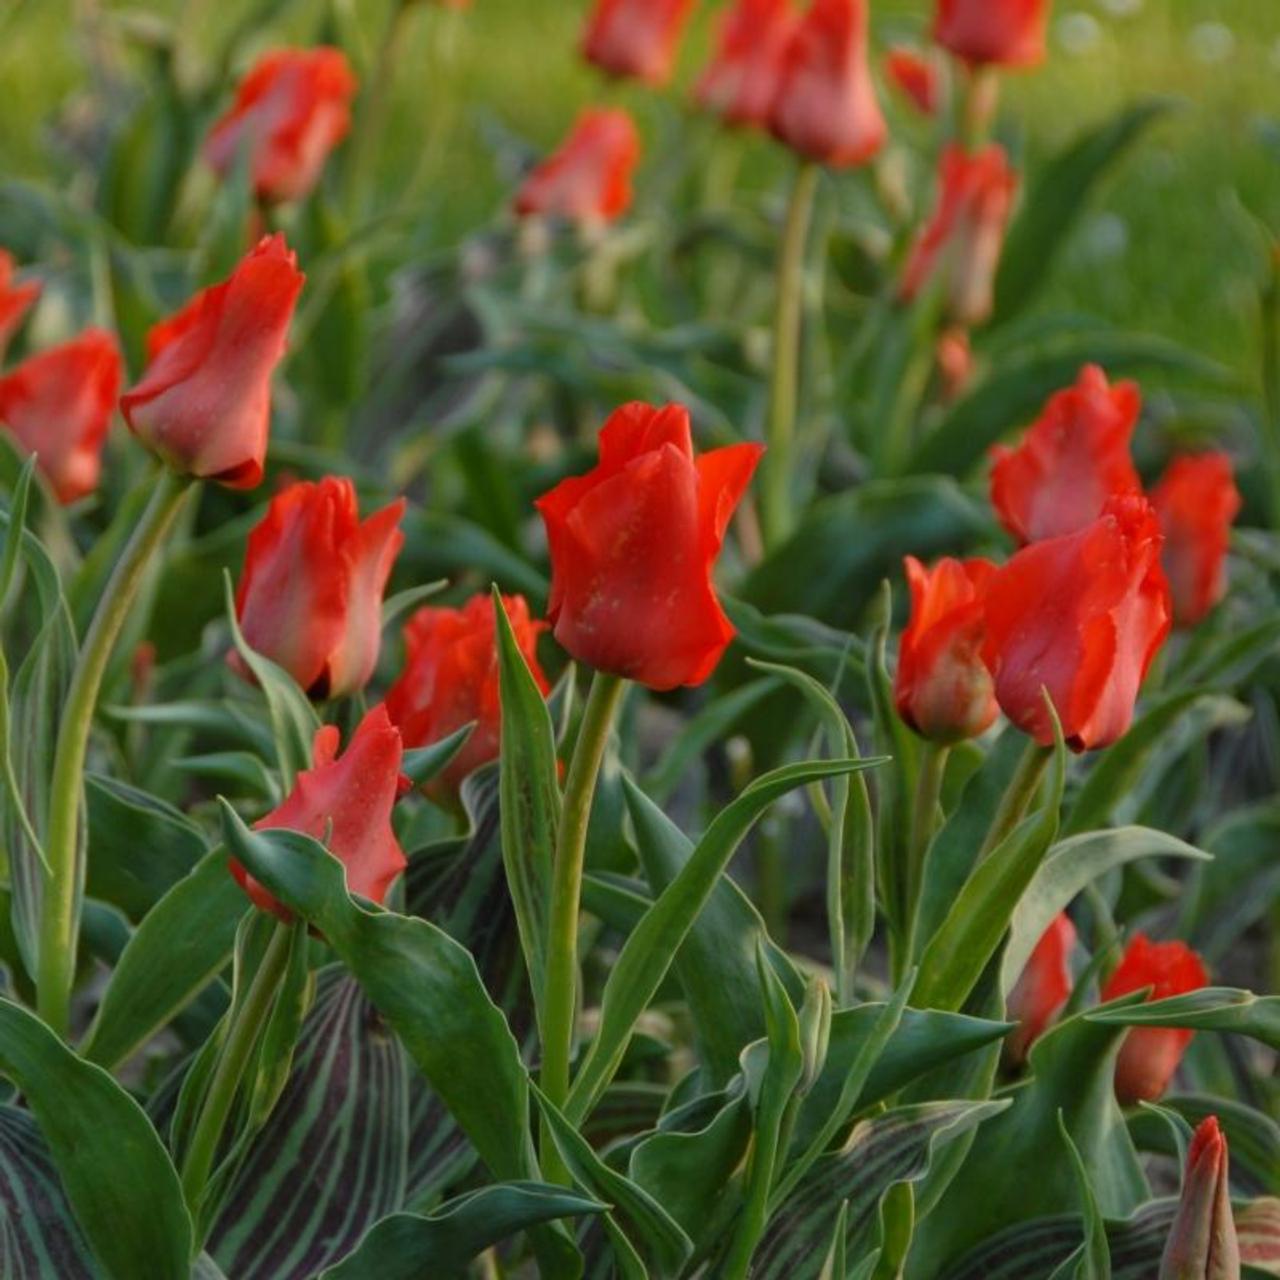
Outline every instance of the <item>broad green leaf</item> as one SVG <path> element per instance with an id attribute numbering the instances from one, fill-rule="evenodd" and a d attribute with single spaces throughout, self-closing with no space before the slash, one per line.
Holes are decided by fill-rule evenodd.
<path id="1" fill-rule="evenodd" d="M 475 722 L 470 722 L 429 746 L 405 750 L 400 771 L 417 786 L 424 786 L 443 771 L 461 751 L 475 727 Z"/>
<path id="2" fill-rule="evenodd" d="M 1247 1269 L 1246 1274 L 1264 1274 L 1270 1276 L 1280 1276 L 1280 1197 L 1263 1197 L 1239 1209 L 1233 1210 L 1241 1259 Z"/>
<path id="3" fill-rule="evenodd" d="M 1106 1026 L 1160 1026 L 1231 1032 L 1252 1037 L 1275 1050 L 1280 1050 L 1280 996 L 1257 996 L 1248 990 L 1208 987 L 1190 993 L 1132 1006 L 1116 1001 L 1085 1014 L 1088 1020 Z"/>
<path id="4" fill-rule="evenodd" d="M 1059 1113 L 1059 1132 L 1070 1157 L 1075 1176 L 1085 1230 L 1085 1239 L 1077 1253 L 1055 1270 L 1054 1276 L 1062 1280 L 1110 1280 L 1111 1273 L 1110 1256 L 1105 1225 L 1099 1210 L 1087 1169 Z"/>
<path id="5" fill-rule="evenodd" d="M 192 1233 L 177 1174 L 150 1122 L 134 1100 L 101 1068 L 80 1059 L 37 1018 L 8 1000 L 0 1000 L 0 1070 L 18 1087 L 36 1118 L 80 1227 L 105 1271 L 115 1280 L 187 1280 L 191 1264 Z"/>
<path id="6" fill-rule="evenodd" d="M 858 697 L 865 678 L 865 646 L 861 638 L 849 632 L 837 630 L 804 615 L 765 614 L 743 600 L 722 595 L 721 602 L 737 633 L 735 645 L 751 656 L 785 664 L 805 671 L 826 685 Z"/>

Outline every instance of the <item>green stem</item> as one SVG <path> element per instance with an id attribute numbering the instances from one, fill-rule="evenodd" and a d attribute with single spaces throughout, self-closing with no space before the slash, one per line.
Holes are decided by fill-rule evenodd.
<path id="1" fill-rule="evenodd" d="M 132 607 L 148 564 L 165 537 L 189 489 L 189 480 L 162 468 L 158 476 L 145 478 L 144 483 L 153 486 L 152 496 L 105 587 L 79 653 L 59 725 L 49 793 L 46 853 L 49 868 L 41 905 L 37 982 L 38 1011 L 54 1032 L 65 1039 L 68 1031 L 71 988 L 74 978 L 83 872 L 80 856 L 80 827 L 83 774 L 93 717 L 103 677 L 122 626 Z"/>
<path id="2" fill-rule="evenodd" d="M 611 728 L 627 683 L 620 677 L 597 671 L 591 686 L 565 784 L 552 876 L 545 983 L 542 1006 L 542 1058 L 540 1085 L 554 1105 L 562 1107 L 568 1094 L 578 985 L 577 945 L 580 901 L 588 824 L 596 785 Z M 563 1174 L 544 1125 L 543 1175 Z"/>
<path id="3" fill-rule="evenodd" d="M 979 853 L 979 862 L 993 851 L 1014 829 L 1022 818 L 1038 790 L 1042 778 L 1053 752 L 1052 747 L 1043 747 L 1030 739 L 1022 758 L 1001 800 Z"/>
<path id="4" fill-rule="evenodd" d="M 767 441 L 768 451 L 762 461 L 761 494 L 763 535 L 767 551 L 773 549 L 787 536 L 792 522 L 790 504 L 794 438 L 797 413 L 799 358 L 802 321 L 805 254 L 820 169 L 808 161 L 797 171 L 778 260 L 776 310 Z"/>
<path id="5" fill-rule="evenodd" d="M 915 950 L 918 911 L 926 856 L 936 828 L 936 819 L 949 751 L 948 745 L 926 740 L 921 751 L 908 839 L 903 900 L 905 915 L 906 936 L 903 946 L 895 951 L 896 966 L 894 984 L 901 982 Z"/>
<path id="6" fill-rule="evenodd" d="M 243 1002 L 231 1015 L 231 1022 L 182 1163 L 182 1184 L 185 1200 L 194 1218 L 198 1217 L 199 1203 L 212 1169 L 224 1128 L 251 1053 L 269 1013 L 289 960 L 293 933 L 291 925 L 282 921 L 277 923 Z"/>
<path id="7" fill-rule="evenodd" d="M 971 71 L 967 78 L 963 97 L 961 127 L 963 145 L 972 152 L 982 147 L 989 139 L 997 110 L 999 93 L 999 73 L 994 67 L 984 66 Z"/>

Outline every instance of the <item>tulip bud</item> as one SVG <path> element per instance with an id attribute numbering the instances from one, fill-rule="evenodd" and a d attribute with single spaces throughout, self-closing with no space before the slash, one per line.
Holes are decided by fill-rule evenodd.
<path id="1" fill-rule="evenodd" d="M 822 977 L 815 975 L 810 978 L 798 1016 L 803 1066 L 797 1093 L 801 1095 L 807 1093 L 817 1079 L 825 1062 L 828 1050 L 833 1009 L 830 988 Z"/>
<path id="2" fill-rule="evenodd" d="M 1208 1116 L 1197 1129 L 1189 1150 L 1178 1210 L 1162 1256 L 1158 1280 L 1238 1280 L 1241 1274 L 1241 1258 L 1230 1201 L 1228 1174 L 1228 1145 L 1215 1116 Z"/>
<path id="3" fill-rule="evenodd" d="M 40 293 L 41 287 L 38 281 L 15 283 L 13 278 L 14 262 L 10 254 L 0 249 L 0 357 L 2 357 L 10 339 L 17 331 L 30 307 L 34 304 Z"/>
<path id="4" fill-rule="evenodd" d="M 1039 940 L 1020 977 L 1008 996 L 1007 1008 L 1010 1019 L 1020 1024 L 1006 1039 L 1006 1055 L 1011 1063 L 1020 1064 L 1026 1059 L 1030 1046 L 1049 1026 L 1070 995 L 1073 983 L 1069 960 L 1076 941 L 1076 931 L 1069 917 L 1060 912 Z"/>

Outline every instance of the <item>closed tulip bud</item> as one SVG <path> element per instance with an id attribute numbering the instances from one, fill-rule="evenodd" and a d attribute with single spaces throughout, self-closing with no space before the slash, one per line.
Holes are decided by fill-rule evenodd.
<path id="1" fill-rule="evenodd" d="M 1158 1280 L 1239 1280 L 1241 1273 L 1241 1255 L 1231 1206 L 1228 1172 L 1228 1144 L 1215 1116 L 1208 1116 L 1197 1128 L 1189 1149 L 1177 1213 L 1161 1259 Z"/>
<path id="2" fill-rule="evenodd" d="M 41 289 L 39 282 L 34 280 L 18 283 L 14 282 L 14 260 L 8 252 L 0 249 L 0 358 L 2 358 L 10 341 L 20 326 L 26 314 L 39 296 Z"/>
<path id="3" fill-rule="evenodd" d="M 821 1072 L 826 1060 L 829 1044 L 833 1007 L 830 989 L 825 980 L 815 975 L 809 980 L 798 1016 L 802 1057 L 802 1072 L 796 1093 L 803 1095 L 809 1091 Z"/>
<path id="4" fill-rule="evenodd" d="M 587 60 L 613 76 L 635 78 L 651 85 L 664 84 L 671 76 L 681 34 L 692 7 L 693 0 L 597 0 L 583 37 L 582 52 Z"/>
<path id="5" fill-rule="evenodd" d="M 1008 1060 L 1016 1065 L 1025 1061 L 1030 1047 L 1050 1025 L 1070 995 L 1073 983 L 1069 958 L 1076 942 L 1076 930 L 1066 913 L 1059 913 L 1038 941 L 1027 963 L 1007 999 L 1008 1017 L 1020 1025 L 1006 1037 L 1005 1047 Z"/>
<path id="6" fill-rule="evenodd" d="M 736 0 L 721 17 L 715 51 L 694 91 L 698 102 L 730 125 L 765 127 L 778 90 L 782 61 L 796 20 L 791 0 Z"/>
<path id="7" fill-rule="evenodd" d="M 1045 53 L 1045 38 L 1051 0 L 938 0 L 933 30 L 936 41 L 972 67 L 992 64 L 1007 67 L 1021 67 L 1033 65 L 1043 60 Z"/>
<path id="8" fill-rule="evenodd" d="M 992 450 L 991 500 L 998 518 L 1011 535 L 1025 543 L 1075 532 L 1097 519 L 1109 499 L 1117 495 L 1141 493 L 1141 483 L 1131 458 L 1130 443 L 1142 404 L 1137 384 L 1127 381 L 1109 385 L 1104 371 L 1094 364 L 1083 367 L 1074 386 L 1055 393 L 1017 447 L 998 446 Z"/>
<path id="9" fill-rule="evenodd" d="M 905 46 L 895 46 L 885 55 L 884 66 L 888 78 L 917 109 L 922 115 L 935 116 L 942 104 L 942 73 L 934 57 L 920 50 Z"/>

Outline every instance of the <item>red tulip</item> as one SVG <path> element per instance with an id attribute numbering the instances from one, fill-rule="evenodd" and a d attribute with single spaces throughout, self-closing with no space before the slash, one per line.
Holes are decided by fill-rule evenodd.
<path id="1" fill-rule="evenodd" d="M 1082 369 L 1075 386 L 1055 393 L 1016 448 L 998 446 L 992 450 L 991 500 L 999 519 L 1012 536 L 1025 543 L 1078 531 L 1097 518 L 1111 496 L 1141 493 L 1141 483 L 1130 456 L 1130 440 L 1142 405 L 1137 384 L 1126 381 L 1109 386 L 1104 371 L 1090 364 Z"/>
<path id="2" fill-rule="evenodd" d="M 2 358 L 9 342 L 20 326 L 24 317 L 39 296 L 41 289 L 40 283 L 34 280 L 20 283 L 14 283 L 14 260 L 8 252 L 0 249 L 0 358 Z"/>
<path id="3" fill-rule="evenodd" d="M 1242 504 L 1228 455 L 1216 452 L 1175 457 L 1150 496 L 1165 536 L 1163 563 L 1171 585 L 1175 624 L 1189 627 L 1201 621 L 1226 592 L 1226 561 L 1231 525 Z"/>
<path id="4" fill-rule="evenodd" d="M 972 380 L 974 369 L 974 360 L 968 331 L 962 326 L 951 326 L 943 331 L 937 339 L 935 354 L 943 401 L 947 404 L 953 403 L 963 395 Z"/>
<path id="5" fill-rule="evenodd" d="M 1159 1000 L 1192 992 L 1206 986 L 1209 978 L 1200 957 L 1182 942 L 1152 943 L 1143 933 L 1135 933 L 1119 965 L 1101 991 L 1103 1002 L 1149 987 L 1153 989 L 1148 999 Z M 1122 1104 L 1157 1100 L 1165 1091 L 1193 1035 L 1193 1030 L 1167 1027 L 1135 1027 L 1127 1033 L 1117 1061 L 1115 1082 L 1117 1096 Z"/>
<path id="6" fill-rule="evenodd" d="M 677 404 L 659 408 L 634 402 L 615 411 L 600 432 L 600 462 L 589 474 L 564 480 L 535 503 L 545 522 L 552 565 L 549 615 L 557 641 L 576 658 L 600 670 L 630 678 L 660 691 L 707 680 L 735 633 L 717 600 L 710 576 L 729 520 L 764 449 L 756 444 L 732 445 L 694 458 L 688 411 Z"/>
<path id="7" fill-rule="evenodd" d="M 782 60 L 796 21 L 790 0 L 737 0 L 721 16 L 716 49 L 695 88 L 697 102 L 732 125 L 766 126 L 778 89 Z"/>
<path id="8" fill-rule="evenodd" d="M 344 866 L 348 891 L 379 904 L 384 901 L 391 884 L 407 864 L 391 825 L 391 812 L 400 789 L 401 738 L 380 704 L 364 715 L 345 751 L 338 755 L 339 729 L 328 724 L 315 733 L 312 768 L 299 773 L 288 798 L 254 824 L 255 830 L 290 829 L 319 839 Z M 233 858 L 229 868 L 256 906 L 289 921 L 292 914 Z"/>
<path id="9" fill-rule="evenodd" d="M 775 137 L 805 157 L 833 167 L 851 167 L 865 163 L 882 148 L 887 132 L 868 65 L 866 0 L 814 0 L 809 11 L 796 26 L 783 58 L 778 90 L 770 116 L 770 126 Z"/>
<path id="10" fill-rule="evenodd" d="M 1031 1044 L 1047 1029 L 1069 997 L 1073 986 L 1070 958 L 1077 936 L 1074 926 L 1066 913 L 1059 913 L 1038 941 L 1027 963 L 1007 999 L 1008 1017 L 1020 1025 L 1006 1037 L 1006 1053 L 1011 1062 L 1019 1064 L 1025 1061 Z"/>
<path id="11" fill-rule="evenodd" d="M 998 713 L 991 676 L 980 659 L 984 627 L 983 605 L 986 588 L 996 567 L 988 561 L 944 558 L 928 570 L 915 557 L 907 556 L 904 562 L 911 595 L 911 617 L 901 639 L 895 685 L 895 701 L 899 714 L 910 727 L 928 739 L 948 743 L 979 735 L 992 724 Z"/>
<path id="12" fill-rule="evenodd" d="M 36 454 L 39 466 L 61 503 L 70 503 L 94 491 L 99 480 L 102 451 L 119 392 L 123 366 L 114 338 L 103 330 L 89 329 L 73 340 L 31 357 L 0 379 L 0 423 L 8 427 L 24 451 Z"/>
<path id="13" fill-rule="evenodd" d="M 937 62 L 928 54 L 907 46 L 895 46 L 889 50 L 884 59 L 885 69 L 889 78 L 923 115 L 932 116 L 938 114 L 942 101 L 942 76 Z"/>
<path id="14" fill-rule="evenodd" d="M 915 241 L 905 268 L 899 296 L 908 301 L 916 297 L 936 272 L 943 272 L 948 314 L 958 324 L 971 327 L 984 323 L 992 313 L 994 282 L 1008 220 L 1018 182 L 1002 148 L 993 143 L 972 155 L 957 145 L 947 146 L 940 159 L 938 203 L 932 216 Z"/>
<path id="15" fill-rule="evenodd" d="M 517 213 L 560 217 L 582 223 L 613 221 L 627 210 L 632 200 L 631 178 L 640 156 L 640 138 L 631 117 L 622 109 L 595 109 L 582 112 L 570 136 L 557 151 L 533 169 L 521 185 L 516 200 Z"/>
<path id="16" fill-rule="evenodd" d="M 374 672 L 380 648 L 382 593 L 404 538 L 397 527 L 406 503 L 399 499 L 360 522 L 355 488 L 348 478 L 326 477 L 318 483 L 297 482 L 274 496 L 264 517 L 250 533 L 236 599 L 237 617 L 248 645 L 284 668 L 302 688 L 315 696 L 338 697 L 364 687 Z"/>
<path id="17" fill-rule="evenodd" d="M 1017 553 L 993 575 L 987 594 L 984 658 L 993 675 L 997 700 L 1007 717 L 1044 746 L 1053 742 L 1052 723 L 1041 692 L 1047 688 L 1069 746 L 1076 751 L 1106 747 L 1130 727 L 1139 686 L 1170 628 L 1169 589 L 1159 562 L 1162 539 L 1154 511 L 1143 497 L 1134 495 L 1112 498 L 1096 521 L 1075 533 L 1035 542 Z"/>
<path id="18" fill-rule="evenodd" d="M 461 751 L 427 789 L 436 798 L 453 796 L 465 777 L 499 755 L 501 714 L 494 602 L 488 594 L 475 595 L 461 609 L 426 607 L 415 613 L 404 628 L 406 658 L 404 670 L 385 697 L 389 716 L 400 730 L 407 746 L 420 747 L 439 741 L 470 722 L 475 726 Z M 544 696 L 550 687 L 537 661 L 537 637 L 548 625 L 533 620 L 522 595 L 502 598 L 518 646 Z"/>
<path id="19" fill-rule="evenodd" d="M 307 194 L 315 185 L 328 154 L 349 131 L 351 120 L 350 104 L 358 85 L 344 54 L 337 48 L 321 47 L 310 49 L 281 49 L 262 55 L 242 81 L 232 107 L 213 125 L 203 151 L 209 164 L 222 176 L 233 167 L 242 148 L 248 148 L 254 189 L 260 200 L 275 202 L 297 199 Z"/>
<path id="20" fill-rule="evenodd" d="M 265 238 L 240 263 L 228 280 L 196 295 L 181 311 L 152 328 L 148 336 L 149 363 L 141 380 L 120 399 L 122 413 L 137 437 L 178 472 L 215 479 L 232 488 L 253 488 L 262 480 L 269 428 L 271 374 L 284 353 L 287 331 L 304 278 L 280 234 Z"/>
<path id="21" fill-rule="evenodd" d="M 1230 1198 L 1228 1144 L 1215 1116 L 1208 1116 L 1197 1128 L 1189 1148 L 1178 1209 L 1162 1256 L 1158 1280 L 1240 1280 L 1242 1259 Z"/>
<path id="22" fill-rule="evenodd" d="M 1011 67 L 1034 65 L 1044 59 L 1045 37 L 1051 0 L 938 0 L 933 33 L 937 42 L 971 65 L 996 64 Z"/>
<path id="23" fill-rule="evenodd" d="M 582 51 L 585 58 L 612 76 L 637 78 L 652 85 L 666 83 L 672 72 L 681 34 L 692 7 L 693 0 L 597 0 L 583 37 Z"/>

